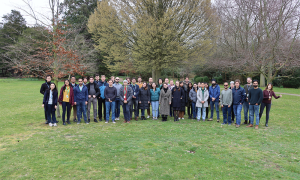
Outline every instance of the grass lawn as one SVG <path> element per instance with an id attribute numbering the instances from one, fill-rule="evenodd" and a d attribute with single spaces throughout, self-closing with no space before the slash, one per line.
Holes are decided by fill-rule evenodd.
<path id="1" fill-rule="evenodd" d="M 296 94 L 300 94 L 300 89 L 290 88 L 282 88 L 274 87 L 273 89 L 275 93 L 278 92 L 283 93 Z M 280 94 L 276 94 L 277 96 Z"/>
<path id="2" fill-rule="evenodd" d="M 42 102 L 42 96 L 39 92 L 42 81 L 0 81 L 0 118 L 1 122 L 0 141 L 0 179 L 300 179 L 300 128 L 299 124 L 300 116 L 299 106 L 300 98 L 286 95 L 282 98 L 273 101 L 270 120 L 268 128 L 264 127 L 265 117 L 264 115 L 259 129 L 247 128 L 243 124 L 239 129 L 232 126 L 223 126 L 215 120 L 211 122 L 199 122 L 186 119 L 175 123 L 170 117 L 168 122 L 162 122 L 158 120 L 134 121 L 130 124 L 124 124 L 121 120 L 114 124 L 105 122 L 78 125 L 73 123 L 64 127 L 60 118 L 58 127 L 50 127 L 44 124 Z M 187 152 L 192 151 L 196 153 Z"/>

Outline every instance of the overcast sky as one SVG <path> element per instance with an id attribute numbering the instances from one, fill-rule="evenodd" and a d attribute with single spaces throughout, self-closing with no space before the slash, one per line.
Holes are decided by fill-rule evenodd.
<path id="1" fill-rule="evenodd" d="M 26 3 L 24 3 L 24 1 L 29 2 L 32 7 L 33 7 L 34 11 L 39 12 L 36 14 L 43 14 L 49 17 L 50 13 L 48 1 L 49 3 L 49 0 L 6 0 L 5 0 L 0 0 L 0 19 L 1 23 L 3 21 L 2 16 L 8 14 L 14 9 L 20 11 L 24 18 L 25 18 L 28 25 L 33 25 L 35 24 L 35 20 L 32 18 L 25 12 L 20 9 L 21 8 L 29 12 L 30 12 L 30 9 Z"/>

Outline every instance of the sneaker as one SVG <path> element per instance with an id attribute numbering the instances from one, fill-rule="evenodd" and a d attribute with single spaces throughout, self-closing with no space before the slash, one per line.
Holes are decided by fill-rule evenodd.
<path id="1" fill-rule="evenodd" d="M 49 126 L 52 127 L 52 123 L 49 123 Z"/>
<path id="2" fill-rule="evenodd" d="M 236 128 L 239 128 L 240 126 L 241 125 L 236 125 Z"/>
<path id="3" fill-rule="evenodd" d="M 220 122 L 220 119 L 217 119 L 217 122 Z"/>
<path id="4" fill-rule="evenodd" d="M 177 118 L 180 120 L 182 118 Z"/>
<path id="5" fill-rule="evenodd" d="M 77 122 L 77 119 L 73 119 L 73 122 Z"/>
<path id="6" fill-rule="evenodd" d="M 55 122 L 54 124 L 55 128 L 57 125 Z"/>
<path id="7" fill-rule="evenodd" d="M 147 118 L 150 118 L 150 116 L 147 116 Z"/>
<path id="8" fill-rule="evenodd" d="M 253 127 L 253 125 L 251 124 L 247 126 L 245 127 Z"/>
<path id="9" fill-rule="evenodd" d="M 213 121 L 213 119 L 211 118 L 209 118 L 208 121 Z"/>
<path id="10" fill-rule="evenodd" d="M 130 123 L 130 121 L 127 121 L 127 123 Z"/>
<path id="11" fill-rule="evenodd" d="M 205 121 L 205 119 L 202 120 Z"/>
<path id="12" fill-rule="evenodd" d="M 108 123 L 108 121 L 105 121 L 105 123 Z"/>
<path id="13" fill-rule="evenodd" d="M 114 120 L 112 123 L 116 123 Z"/>
<path id="14" fill-rule="evenodd" d="M 233 125 L 231 123 L 227 125 Z"/>
<path id="15" fill-rule="evenodd" d="M 77 124 L 80 124 L 80 122 L 77 122 Z"/>
<path id="16" fill-rule="evenodd" d="M 119 120 L 119 117 L 118 117 L 116 118 L 115 119 L 115 120 Z"/>
<path id="17" fill-rule="evenodd" d="M 94 119 L 94 122 L 98 123 L 97 119 Z"/>
<path id="18" fill-rule="evenodd" d="M 200 120 L 201 119 L 197 119 L 198 123 Z"/>
<path id="19" fill-rule="evenodd" d="M 86 122 L 86 124 L 89 124 L 89 122 Z"/>
<path id="20" fill-rule="evenodd" d="M 256 124 L 255 129 L 258 129 L 258 125 L 257 126 Z"/>
<path id="21" fill-rule="evenodd" d="M 63 125 L 66 125 L 65 121 L 64 123 L 63 121 Z"/>
<path id="22" fill-rule="evenodd" d="M 184 119 L 183 117 L 182 119 Z"/>
<path id="23" fill-rule="evenodd" d="M 88 122 L 90 122 L 90 119 L 88 119 Z"/>

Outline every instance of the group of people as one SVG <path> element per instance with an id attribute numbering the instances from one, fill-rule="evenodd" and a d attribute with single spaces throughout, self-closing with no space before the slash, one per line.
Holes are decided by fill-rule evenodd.
<path id="1" fill-rule="evenodd" d="M 283 96 L 276 96 L 273 90 L 272 84 L 269 84 L 264 91 L 258 88 L 258 81 L 254 80 L 252 85 L 252 78 L 247 78 L 247 84 L 242 88 L 238 79 L 230 82 L 230 88 L 228 82 L 224 82 L 224 90 L 220 91 L 220 87 L 213 78 L 211 87 L 207 82 L 200 82 L 192 84 L 187 76 L 182 82 L 176 81 L 175 83 L 167 78 L 163 79 L 159 78 L 156 84 L 151 77 L 148 82 L 143 82 L 141 77 L 135 78 L 126 78 L 121 85 L 119 76 L 115 78 L 112 76 L 107 82 L 105 75 L 101 75 L 101 80 L 98 74 L 94 77 L 84 78 L 79 78 L 76 84 L 76 77 L 72 76 L 70 81 L 65 80 L 59 94 L 55 84 L 51 82 L 51 76 L 46 76 L 46 82 L 42 84 L 40 92 L 44 95 L 43 102 L 45 113 L 46 124 L 50 126 L 57 126 L 57 122 L 55 114 L 58 102 L 62 107 L 62 117 L 63 125 L 71 124 L 70 119 L 72 108 L 73 110 L 74 122 L 81 123 L 82 117 L 87 125 L 90 123 L 90 114 L 92 104 L 93 106 L 93 116 L 94 122 L 98 122 L 97 116 L 101 122 L 103 118 L 107 124 L 111 116 L 112 123 L 120 119 L 120 105 L 123 109 L 124 119 L 124 123 L 129 123 L 133 119 L 137 120 L 139 119 L 144 120 L 150 117 L 150 106 L 152 106 L 152 116 L 154 120 L 158 119 L 161 115 L 163 121 L 167 121 L 168 116 L 174 117 L 174 122 L 184 118 L 187 109 L 189 119 L 192 119 L 213 121 L 214 109 L 216 109 L 217 118 L 217 122 L 220 122 L 219 109 L 220 105 L 223 113 L 223 125 L 234 123 L 234 117 L 236 117 L 236 128 L 240 127 L 241 121 L 241 112 L 243 107 L 245 123 L 249 125 L 246 127 L 253 127 L 254 119 L 254 114 L 256 117 L 256 124 L 255 128 L 258 129 L 259 121 L 266 106 L 266 122 L 265 126 L 268 126 L 269 115 L 272 97 L 278 98 Z M 209 107 L 210 105 L 211 115 L 208 120 Z M 144 112 L 147 111 L 147 118 Z"/>

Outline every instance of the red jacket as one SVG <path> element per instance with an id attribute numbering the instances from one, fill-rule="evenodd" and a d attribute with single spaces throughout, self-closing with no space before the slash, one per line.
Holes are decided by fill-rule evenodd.
<path id="1" fill-rule="evenodd" d="M 70 105 L 74 105 L 74 95 L 72 86 L 68 86 L 70 87 L 70 96 L 69 101 Z M 61 88 L 60 93 L 59 100 L 58 100 L 61 105 L 63 101 L 63 89 L 65 86 L 65 85 Z"/>

